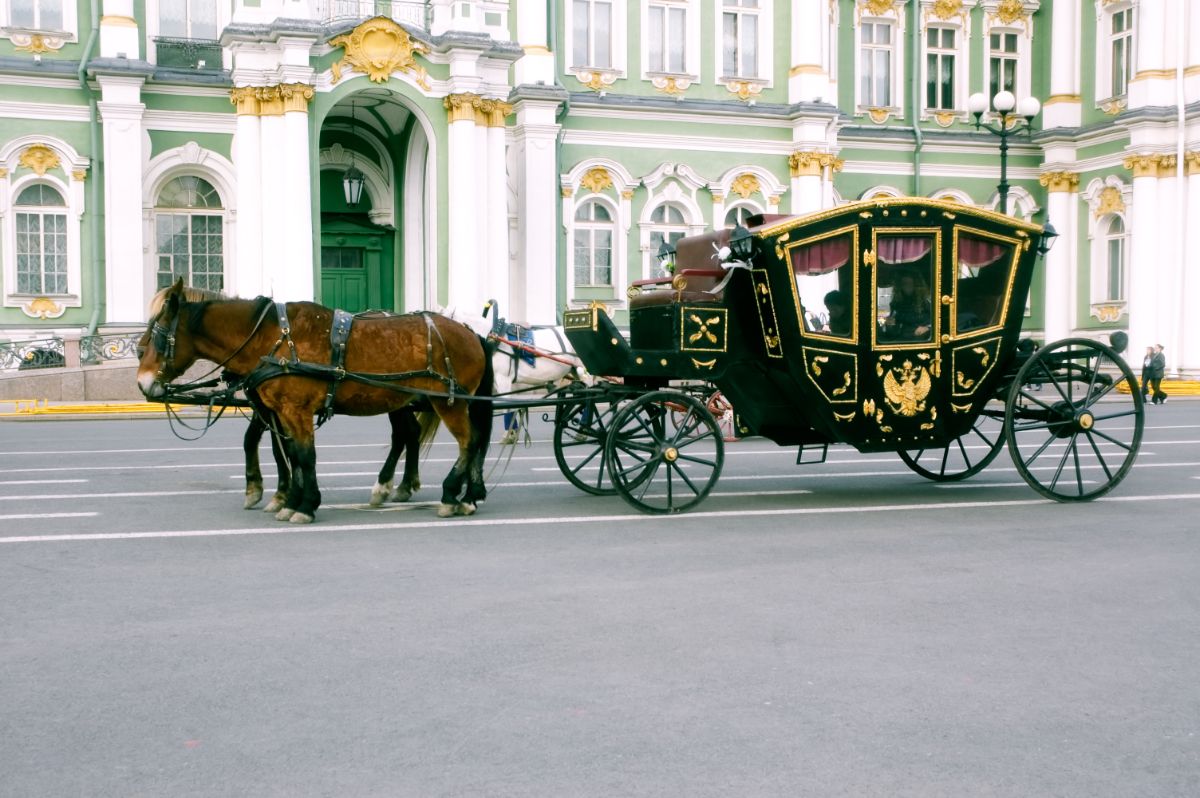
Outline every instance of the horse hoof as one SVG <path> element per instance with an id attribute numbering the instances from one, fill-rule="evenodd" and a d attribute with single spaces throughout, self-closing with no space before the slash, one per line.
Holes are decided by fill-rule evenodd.
<path id="1" fill-rule="evenodd" d="M 284 507 L 284 498 L 276 496 L 272 498 L 270 502 L 264 507 L 264 512 L 271 513 L 276 513 Z"/>
<path id="2" fill-rule="evenodd" d="M 474 503 L 464 502 L 458 505 L 455 512 L 459 515 L 468 516 L 475 514 L 477 508 Z"/>
<path id="3" fill-rule="evenodd" d="M 284 508 L 279 510 L 275 515 L 275 519 L 279 521 L 289 521 L 295 513 L 293 509 L 284 507 Z"/>
<path id="4" fill-rule="evenodd" d="M 437 516 L 441 518 L 446 518 L 454 516 L 456 512 L 456 505 L 443 503 L 439 505 L 437 512 Z"/>
<path id="5" fill-rule="evenodd" d="M 296 524 L 305 524 L 312 523 L 315 518 L 311 515 L 298 512 L 294 512 L 288 520 L 289 523 Z"/>
<path id="6" fill-rule="evenodd" d="M 254 493 L 247 493 L 244 502 L 243 509 L 248 510 L 253 509 L 261 502 L 263 495 L 261 491 L 258 491 Z"/>
<path id="7" fill-rule="evenodd" d="M 404 488 L 397 488 L 392 495 L 390 499 L 391 502 L 401 503 L 409 501 L 412 498 L 414 491 Z"/>
<path id="8" fill-rule="evenodd" d="M 369 502 L 369 506 L 373 507 L 377 507 L 383 504 L 391 489 L 390 484 L 384 484 L 376 483 L 372 490 Z"/>

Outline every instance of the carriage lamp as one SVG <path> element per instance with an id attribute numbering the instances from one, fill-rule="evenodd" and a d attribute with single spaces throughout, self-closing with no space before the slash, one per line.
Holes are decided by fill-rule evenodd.
<path id="1" fill-rule="evenodd" d="M 675 260 L 676 251 L 664 240 L 660 245 L 656 255 L 660 267 L 665 274 L 670 274 L 674 272 L 675 268 Z"/>
<path id="2" fill-rule="evenodd" d="M 1052 248 L 1056 240 L 1059 235 L 1054 227 L 1049 221 L 1044 226 L 1042 238 L 1038 246 L 1037 250 L 1040 255 L 1045 256 Z"/>
<path id="3" fill-rule="evenodd" d="M 735 226 L 730 239 L 730 248 L 733 259 L 742 262 L 748 262 L 753 253 L 753 238 L 747 229 L 739 224 Z"/>
<path id="4" fill-rule="evenodd" d="M 968 99 L 968 111 L 974 116 L 974 125 L 977 130 L 984 129 L 1000 137 L 1000 180 L 998 187 L 1000 213 L 1007 214 L 1007 201 L 1009 186 L 1007 179 L 1007 160 L 1009 145 L 1009 137 L 1023 133 L 1028 134 L 1032 132 L 1033 120 L 1041 110 L 1041 103 L 1037 98 L 1030 96 L 1023 98 L 1018 102 L 1012 92 L 1005 90 L 997 93 L 991 100 L 991 106 L 999 116 L 999 125 L 984 124 L 981 117 L 988 107 L 988 98 L 981 92 L 972 94 Z"/>

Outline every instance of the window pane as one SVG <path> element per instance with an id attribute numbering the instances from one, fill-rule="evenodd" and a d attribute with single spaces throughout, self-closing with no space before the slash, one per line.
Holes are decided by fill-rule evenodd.
<path id="1" fill-rule="evenodd" d="M 574 240 L 574 280 L 576 285 L 590 285 L 590 231 L 584 230 L 576 230 Z"/>
<path id="2" fill-rule="evenodd" d="M 35 15 L 34 0 L 10 0 L 10 19 L 13 26 L 25 28 L 36 28 L 36 20 Z"/>
<path id="3" fill-rule="evenodd" d="M 595 67 L 611 67 L 611 20 L 612 8 L 611 4 L 597 2 L 594 11 L 596 28 L 594 45 L 595 53 Z"/>
<path id="4" fill-rule="evenodd" d="M 160 0 L 159 13 L 159 24 L 160 34 L 164 36 L 187 38 L 187 0 Z"/>
<path id="5" fill-rule="evenodd" d="M 926 103 L 927 107 L 934 108 L 939 107 L 937 89 L 938 57 L 930 54 L 927 58 L 927 92 Z"/>
<path id="6" fill-rule="evenodd" d="M 733 76 L 737 74 L 737 15 L 726 13 L 723 17 L 723 30 L 722 49 L 723 53 L 722 76 Z"/>
<path id="7" fill-rule="evenodd" d="M 875 89 L 875 104 L 882 106 L 887 106 L 891 105 L 890 96 L 890 51 L 882 50 L 876 52 Z"/>
<path id="8" fill-rule="evenodd" d="M 669 57 L 667 66 L 670 71 L 681 73 L 685 71 L 686 59 L 686 14 L 683 8 L 674 8 L 669 11 L 670 24 L 667 29 L 668 38 L 667 42 Z"/>
<path id="9" fill-rule="evenodd" d="M 742 34 L 741 75 L 748 77 L 757 76 L 757 54 L 758 20 L 757 16 L 746 15 L 741 19 L 744 28 Z"/>
<path id="10" fill-rule="evenodd" d="M 215 0 L 191 0 L 190 15 L 190 38 L 199 39 L 217 39 L 217 12 Z"/>
<path id="11" fill-rule="evenodd" d="M 591 5 L 585 0 L 575 0 L 573 7 L 572 58 L 572 66 L 590 66 L 588 54 L 589 13 Z"/>
<path id="12" fill-rule="evenodd" d="M 947 109 L 954 108 L 954 57 L 950 55 L 946 55 L 941 58 L 942 75 L 941 73 L 941 102 L 940 107 Z"/>
<path id="13" fill-rule="evenodd" d="M 650 7 L 648 18 L 649 30 L 648 49 L 649 67 L 650 71 L 666 71 L 664 59 L 664 51 L 663 44 L 665 36 L 664 29 L 664 9 L 660 7 Z"/>

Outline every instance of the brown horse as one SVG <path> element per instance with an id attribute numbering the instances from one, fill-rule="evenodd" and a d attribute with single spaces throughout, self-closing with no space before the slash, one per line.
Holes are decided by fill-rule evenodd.
<path id="1" fill-rule="evenodd" d="M 148 340 L 139 363 L 138 384 L 148 398 L 163 398 L 167 384 L 201 357 L 248 378 L 247 394 L 285 436 L 292 477 L 285 505 L 275 517 L 295 523 L 310 523 L 321 499 L 316 477 L 313 416 L 325 406 L 327 392 L 332 392 L 331 412 L 350 415 L 373 415 L 401 409 L 422 394 L 459 443 L 459 456 L 444 482 L 439 516 L 475 513 L 476 503 L 487 496 L 481 475 L 492 423 L 490 401 L 470 401 L 473 396 L 490 397 L 493 377 L 486 342 L 464 326 L 432 313 L 357 319 L 350 330 L 342 365 L 336 365 L 330 336 L 335 312 L 312 302 L 289 303 L 281 319 L 276 304 L 266 298 L 188 302 L 181 280 L 165 294 L 163 306 L 148 325 Z"/>

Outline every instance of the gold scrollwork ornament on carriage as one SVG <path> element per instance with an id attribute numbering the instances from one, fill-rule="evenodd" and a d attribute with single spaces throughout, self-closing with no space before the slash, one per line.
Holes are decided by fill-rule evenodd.
<path id="1" fill-rule="evenodd" d="M 932 381 L 928 371 L 922 366 L 913 367 L 912 361 L 905 360 L 899 368 L 889 368 L 883 381 L 884 391 L 889 408 L 898 415 L 912 417 L 925 410 L 925 400 L 932 388 Z"/>

